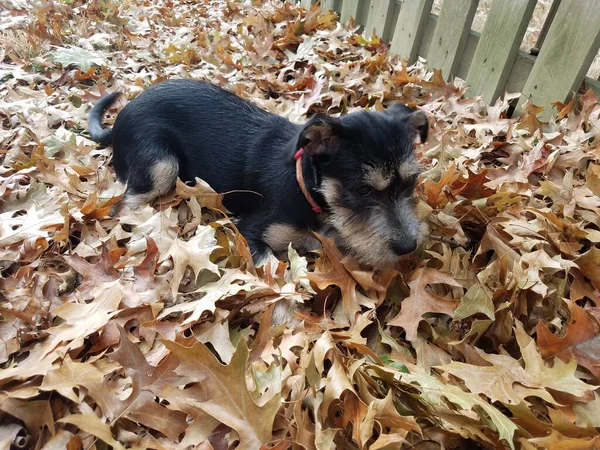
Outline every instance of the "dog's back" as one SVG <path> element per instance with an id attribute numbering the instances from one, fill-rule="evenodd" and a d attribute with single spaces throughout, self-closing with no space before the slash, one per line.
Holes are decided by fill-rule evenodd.
<path id="1" fill-rule="evenodd" d="M 156 84 L 128 104 L 118 115 L 112 130 L 102 130 L 102 144 L 108 144 L 108 133 L 112 141 L 114 166 L 118 179 L 128 185 L 128 197 L 131 203 L 140 203 L 165 193 L 173 186 L 177 176 L 186 181 L 193 181 L 197 176 L 207 182 L 218 192 L 249 191 L 245 193 L 227 195 L 226 205 L 235 212 L 244 212 L 260 200 L 264 184 L 270 176 L 279 174 L 258 170 L 257 167 L 273 167 L 272 163 L 299 127 L 244 100 L 232 93 L 209 83 L 191 80 L 179 79 Z M 95 108 L 90 115 L 91 129 L 99 136 L 101 108 Z M 106 108 L 113 99 L 100 106 Z"/>
<path id="2" fill-rule="evenodd" d="M 134 100 L 119 114 L 114 127 L 114 161 L 117 174 L 127 179 L 127 166 L 139 167 L 139 158 L 147 154 L 151 163 L 161 155 L 155 154 L 165 150 L 179 159 L 179 176 L 186 181 L 193 181 L 196 176 L 206 181 L 215 189 L 222 192 L 235 189 L 252 189 L 256 179 L 254 174 L 248 175 L 246 158 L 262 158 L 275 156 L 250 151 L 259 147 L 266 151 L 276 146 L 260 144 L 261 141 L 274 140 L 287 141 L 296 128 L 289 121 L 269 113 L 227 91 L 208 83 L 189 80 L 174 80 L 157 84 Z M 135 152 L 131 149 L 140 147 L 140 142 L 144 147 Z M 228 181 L 236 179 L 236 185 L 232 186 Z M 244 139 L 239 139 L 243 132 Z"/>

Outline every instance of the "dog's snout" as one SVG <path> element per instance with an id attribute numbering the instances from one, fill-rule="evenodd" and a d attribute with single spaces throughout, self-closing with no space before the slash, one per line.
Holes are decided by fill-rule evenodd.
<path id="1" fill-rule="evenodd" d="M 408 238 L 403 240 L 393 241 L 391 245 L 392 250 L 397 256 L 405 255 L 412 252 L 416 250 L 417 246 L 417 240 Z"/>

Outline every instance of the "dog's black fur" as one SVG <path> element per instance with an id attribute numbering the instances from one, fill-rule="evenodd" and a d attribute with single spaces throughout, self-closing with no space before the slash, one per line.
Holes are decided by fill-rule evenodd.
<path id="1" fill-rule="evenodd" d="M 310 230 L 331 233 L 345 251 L 355 255 L 359 260 L 376 267 L 393 263 L 396 257 L 414 250 L 423 230 L 415 215 L 413 197 L 418 171 L 413 145 L 417 138 L 425 142 L 428 129 L 427 118 L 421 113 L 398 103 L 383 112 L 359 112 L 338 118 L 319 115 L 312 118 L 304 125 L 297 125 L 282 117 L 269 113 L 229 92 L 209 83 L 181 79 L 159 83 L 133 100 L 118 114 L 112 130 L 102 128 L 101 117 L 120 94 L 111 94 L 98 101 L 89 115 L 90 137 L 103 145 L 113 145 L 113 162 L 118 179 L 127 184 L 125 202 L 146 202 L 172 188 L 178 175 L 183 181 L 205 180 L 216 192 L 247 191 L 227 194 L 223 203 L 239 218 L 238 226 L 258 260 L 269 253 L 269 247 L 276 252 L 284 251 L 288 243 L 310 246 Z M 297 184 L 294 155 L 299 148 L 305 149 L 302 164 L 305 182 L 313 198 L 322 207 L 324 214 L 314 213 Z"/>

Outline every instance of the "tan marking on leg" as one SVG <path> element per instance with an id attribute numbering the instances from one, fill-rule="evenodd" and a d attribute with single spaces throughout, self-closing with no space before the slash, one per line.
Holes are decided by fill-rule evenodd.
<path id="1" fill-rule="evenodd" d="M 312 250 L 319 247 L 318 242 L 310 232 L 306 229 L 301 229 L 285 224 L 273 224 L 268 227 L 263 236 L 263 240 L 276 253 L 287 251 L 288 246 L 291 242 L 294 248 L 303 251 Z"/>
<path id="2" fill-rule="evenodd" d="M 151 171 L 154 188 L 153 190 L 157 192 L 157 195 L 163 195 L 169 192 L 174 187 L 179 171 L 179 165 L 177 159 L 173 157 L 156 162 Z"/>
<path id="3" fill-rule="evenodd" d="M 370 167 L 366 168 L 365 173 L 365 181 L 377 190 L 384 190 L 390 185 L 393 180 L 393 175 L 389 173 L 382 167 L 377 166 L 375 167 Z"/>
<path id="4" fill-rule="evenodd" d="M 169 157 L 155 163 L 151 170 L 151 174 L 153 189 L 144 193 L 134 194 L 126 192 L 123 201 L 123 205 L 129 208 L 134 209 L 138 208 L 150 202 L 156 198 L 167 193 L 174 187 L 179 171 L 179 165 L 177 159 L 173 157 Z"/>

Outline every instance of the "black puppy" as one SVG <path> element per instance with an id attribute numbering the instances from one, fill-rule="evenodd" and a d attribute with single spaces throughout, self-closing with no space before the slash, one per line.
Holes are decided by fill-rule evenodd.
<path id="1" fill-rule="evenodd" d="M 426 229 L 415 215 L 414 191 L 419 171 L 413 148 L 417 140 L 426 141 L 429 124 L 424 114 L 400 104 L 393 105 L 384 112 L 358 112 L 338 118 L 320 115 L 313 117 L 304 125 L 297 125 L 283 118 L 265 111 L 227 91 L 208 83 L 182 79 L 159 83 L 129 103 L 119 114 L 112 129 L 102 129 L 102 114 L 119 96 L 116 92 L 99 100 L 89 114 L 89 130 L 92 138 L 103 145 L 113 145 L 115 171 L 119 180 L 127 184 L 124 202 L 130 205 L 144 203 L 172 189 L 178 176 L 184 181 L 192 181 L 199 176 L 218 192 L 239 191 L 225 196 L 224 205 L 239 218 L 238 227 L 249 243 L 256 262 L 273 252 L 285 252 L 290 241 L 295 248 L 313 250 L 316 243 L 310 230 L 334 236 L 340 248 L 367 265 L 380 268 L 394 263 L 400 256 L 415 250 Z"/>

